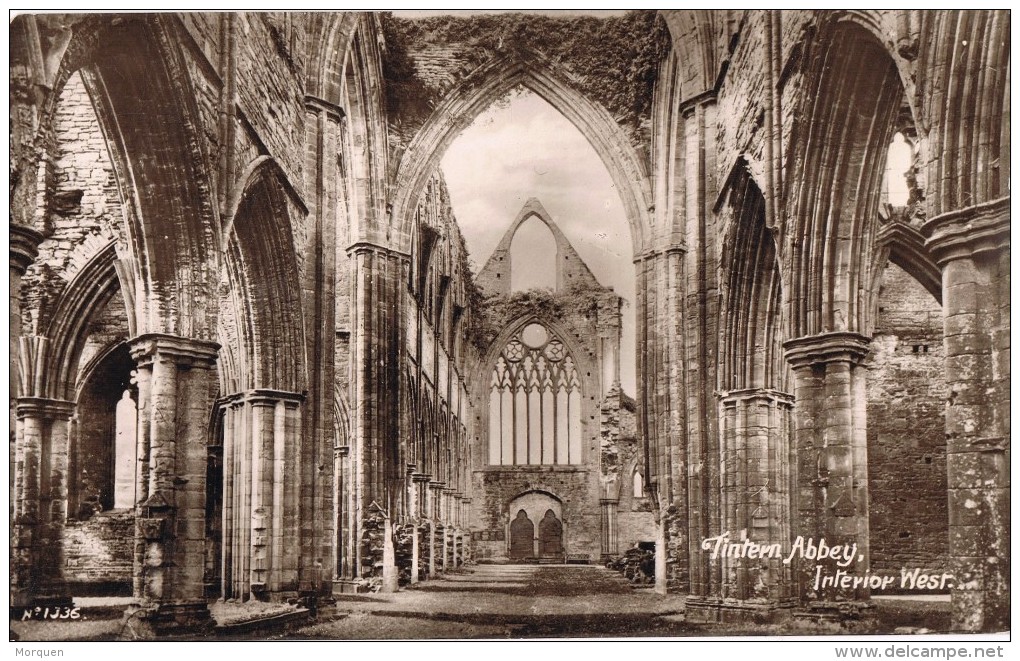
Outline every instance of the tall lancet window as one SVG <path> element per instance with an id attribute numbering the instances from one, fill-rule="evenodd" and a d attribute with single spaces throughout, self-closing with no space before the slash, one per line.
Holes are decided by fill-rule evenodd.
<path id="1" fill-rule="evenodd" d="M 581 386 L 575 362 L 563 342 L 544 326 L 537 322 L 526 326 L 506 343 L 496 361 L 490 383 L 489 420 L 489 463 L 494 465 L 577 464 L 582 462 L 581 421 Z"/>

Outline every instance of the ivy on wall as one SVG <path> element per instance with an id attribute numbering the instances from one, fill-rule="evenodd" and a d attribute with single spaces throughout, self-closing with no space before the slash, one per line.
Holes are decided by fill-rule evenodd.
<path id="1" fill-rule="evenodd" d="M 508 295 L 491 295 L 487 297 L 479 291 L 480 306 L 473 309 L 483 311 L 475 316 L 476 323 L 470 329 L 470 340 L 483 353 L 509 324 L 525 316 L 531 315 L 543 319 L 557 319 L 567 315 L 577 315 L 593 319 L 598 314 L 599 304 L 605 297 L 605 292 L 587 290 L 581 287 L 573 287 L 563 291 L 554 291 L 544 288 L 513 292 Z"/>
<path id="2" fill-rule="evenodd" d="M 652 100 L 652 92 L 660 61 L 667 55 L 670 45 L 668 30 L 656 11 L 631 11 L 622 16 L 605 18 L 586 16 L 559 17 L 517 13 L 470 16 L 441 16 L 410 20 L 383 13 L 382 24 L 387 46 L 383 60 L 388 113 L 398 125 L 420 126 L 440 101 L 451 81 L 461 79 L 479 66 L 495 58 L 529 50 L 539 51 L 571 72 L 580 91 L 606 108 L 617 121 L 635 135 L 647 130 Z M 441 74 L 417 65 L 416 58 L 429 51 L 442 54 L 445 65 Z"/>

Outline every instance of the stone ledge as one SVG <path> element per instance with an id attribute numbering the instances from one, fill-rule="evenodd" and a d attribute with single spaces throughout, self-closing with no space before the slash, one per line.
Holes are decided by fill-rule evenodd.
<path id="1" fill-rule="evenodd" d="M 945 213 L 930 219 L 920 229 L 926 240 L 926 244 L 940 268 L 953 260 L 973 257 L 981 253 L 1001 250 L 1009 247 L 1010 231 L 1010 195 L 992 201 Z"/>

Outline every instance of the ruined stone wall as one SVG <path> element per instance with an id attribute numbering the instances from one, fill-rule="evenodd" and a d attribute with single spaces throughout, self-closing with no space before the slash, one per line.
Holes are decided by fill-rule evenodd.
<path id="1" fill-rule="evenodd" d="M 132 560 L 135 522 L 134 513 L 130 512 L 102 512 L 82 521 L 69 521 L 64 531 L 65 564 L 63 578 L 72 585 L 72 594 L 129 594 L 132 575 Z"/>
<path id="2" fill-rule="evenodd" d="M 623 431 L 619 444 L 622 469 L 617 513 L 618 547 L 621 553 L 638 542 L 650 542 L 655 540 L 656 532 L 651 499 L 646 491 L 640 494 L 635 494 L 633 477 L 635 468 L 644 476 L 645 472 L 644 467 L 643 449 L 637 438 Z M 633 411 L 623 410 L 623 417 L 633 419 Z M 628 425 L 625 420 L 621 427 L 625 429 Z"/>
<path id="3" fill-rule="evenodd" d="M 668 38 L 664 23 L 652 12 L 631 12 L 624 16 L 601 18 L 582 16 L 559 17 L 514 13 L 468 17 L 435 17 L 412 21 L 389 17 L 383 22 L 387 40 L 395 45 L 386 54 L 385 71 L 393 86 L 388 92 L 392 129 L 405 146 L 443 96 L 479 66 L 498 57 L 530 57 L 536 52 L 547 58 L 590 98 L 605 107 L 627 131 L 637 148 L 648 138 L 651 92 L 659 59 L 665 51 Z"/>
<path id="4" fill-rule="evenodd" d="M 719 122 L 716 137 L 718 147 L 716 176 L 723 181 L 740 156 L 748 160 L 755 180 L 765 182 L 765 147 L 768 137 L 766 114 L 769 102 L 769 59 L 766 54 L 769 11 L 749 10 L 742 13 L 742 20 L 717 97 Z M 824 24 L 832 25 L 843 16 L 854 12 L 823 12 L 803 10 L 781 10 L 780 15 L 779 36 L 781 52 L 779 56 L 779 92 L 781 145 L 792 145 L 806 129 L 801 105 L 804 101 L 806 75 L 810 53 Z M 907 36 L 899 34 L 898 18 L 894 12 L 874 11 L 856 17 L 861 25 L 868 25 L 877 40 L 882 43 L 900 71 L 908 95 L 914 93 L 914 61 L 905 58 L 896 47 Z M 791 163 L 785 158 L 782 164 L 784 173 L 788 173 Z M 797 182 L 789 181 L 785 185 L 795 188 Z"/>
<path id="5" fill-rule="evenodd" d="M 44 332 L 57 297 L 64 288 L 96 253 L 115 239 L 122 245 L 126 244 L 120 195 L 106 143 L 81 76 L 73 75 L 62 91 L 54 122 L 53 152 L 48 165 L 40 177 L 38 219 L 48 238 L 41 244 L 39 257 L 26 273 L 22 289 L 22 309 L 32 317 L 26 328 L 34 327 L 37 332 Z"/>
<path id="6" fill-rule="evenodd" d="M 594 469 L 586 466 L 569 467 L 563 466 L 505 466 L 488 468 L 475 472 L 475 486 L 472 504 L 474 511 L 473 526 L 476 559 L 505 559 L 507 555 L 510 521 L 517 512 L 508 512 L 508 505 L 515 498 L 528 491 L 539 490 L 552 494 L 562 502 L 562 519 L 564 527 L 564 545 L 566 554 L 585 554 L 593 561 L 597 561 L 600 553 L 600 524 L 598 480 Z M 537 529 L 538 521 L 533 521 Z"/>
<path id="7" fill-rule="evenodd" d="M 602 548 L 602 509 L 600 500 L 619 486 L 621 461 L 634 463 L 636 451 L 633 411 L 625 411 L 617 384 L 612 384 L 603 398 L 604 361 L 612 359 L 603 353 L 599 337 L 619 347 L 620 299 L 613 291 L 600 285 L 563 237 L 556 242 L 559 252 L 574 257 L 559 274 L 560 291 L 532 290 L 511 293 L 490 277 L 483 310 L 483 326 L 479 335 L 484 356 L 494 359 L 501 349 L 505 330 L 531 318 L 555 327 L 571 350 L 582 386 L 581 433 L 583 462 L 577 465 L 489 465 L 488 409 L 478 412 L 479 432 L 472 454 L 475 465 L 473 481 L 472 524 L 477 559 L 506 559 L 509 546 L 509 523 L 516 513 L 507 510 L 511 500 L 532 489 L 547 492 L 562 502 L 565 553 L 585 556 L 592 561 L 598 561 Z M 492 364 L 480 362 L 473 372 L 475 401 L 488 405 Z M 483 269 L 483 273 L 509 273 L 498 260 L 505 256 L 496 252 Z M 517 225 L 531 214 L 532 199 L 503 238 L 507 249 Z M 641 534 L 630 527 L 627 535 Z M 534 213 L 545 213 L 538 204 Z"/>
<path id="8" fill-rule="evenodd" d="M 944 407 L 948 393 L 944 373 L 943 323 L 941 306 L 913 278 L 892 263 L 885 268 L 880 296 L 878 318 L 872 343 L 867 378 L 868 409 L 867 414 L 869 494 L 872 572 L 898 575 L 901 566 L 941 572 L 948 570 L 948 509 Z"/>

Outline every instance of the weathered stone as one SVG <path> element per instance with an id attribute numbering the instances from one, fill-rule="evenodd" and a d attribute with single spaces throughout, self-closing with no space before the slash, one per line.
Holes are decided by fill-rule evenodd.
<path id="1" fill-rule="evenodd" d="M 613 18 L 485 17 L 420 23 L 363 13 L 21 14 L 11 24 L 11 212 L 12 592 L 18 605 L 67 596 L 67 583 L 134 590 L 125 630 L 143 638 L 208 626 L 205 598 L 316 599 L 332 588 L 395 587 L 510 553 L 515 503 L 537 527 L 530 551 L 571 560 L 613 559 L 637 542 L 656 543 L 655 589 L 687 592 L 693 619 L 780 619 L 787 612 L 826 625 L 868 619 L 867 590 L 813 589 L 812 563 L 785 564 L 706 554 L 703 540 L 720 536 L 784 545 L 799 535 L 859 546 L 856 570 L 891 571 L 901 565 L 954 571 L 953 628 L 968 631 L 1008 630 L 1010 453 L 1009 16 L 1003 11 L 667 11 Z M 598 283 L 536 200 L 526 204 L 474 284 L 450 195 L 437 169 L 447 143 L 489 105 L 519 85 L 538 94 L 573 122 L 607 164 L 628 217 L 635 263 L 638 383 L 633 401 L 619 389 L 620 299 Z M 573 361 L 577 434 L 564 448 L 491 452 L 492 375 L 499 356 L 536 320 L 555 341 L 530 345 L 531 361 Z M 554 294 L 510 292 L 509 247 L 516 227 L 535 215 L 550 227 L 558 254 Z M 137 404 L 135 470 L 114 465 L 115 406 L 125 391 Z M 890 207 L 886 139 L 898 132 L 911 147 L 906 206 Z M 525 382 L 507 403 L 544 408 L 544 393 Z M 134 510 L 109 507 L 118 481 L 134 483 Z M 538 530 L 547 511 L 563 525 L 562 549 Z"/>

